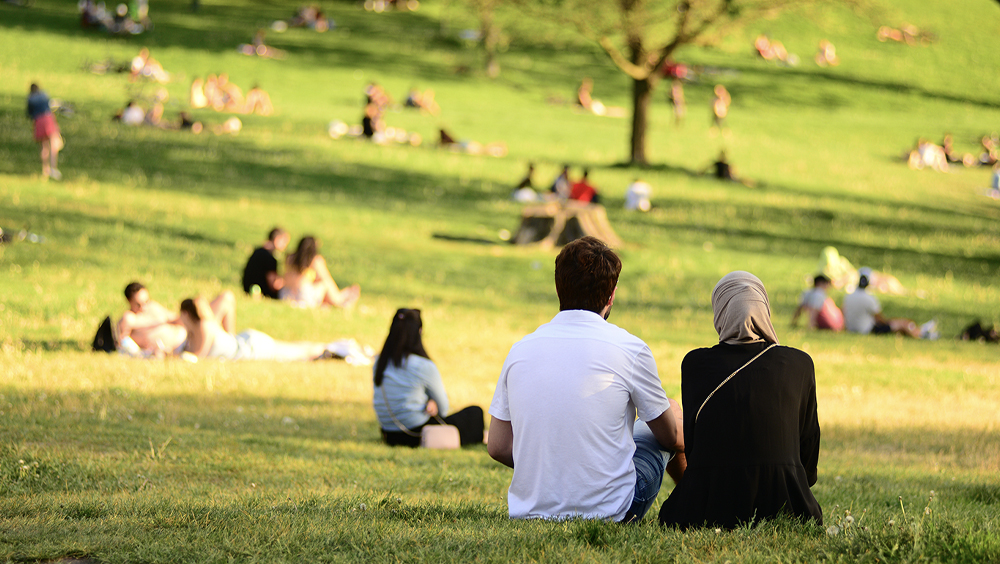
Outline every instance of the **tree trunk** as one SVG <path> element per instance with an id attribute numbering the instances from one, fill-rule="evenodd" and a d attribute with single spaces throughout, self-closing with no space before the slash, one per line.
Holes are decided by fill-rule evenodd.
<path id="1" fill-rule="evenodd" d="M 500 72 L 500 67 L 497 57 L 497 48 L 500 38 L 500 31 L 494 21 L 494 6 L 492 0 L 481 0 L 479 6 L 480 28 L 486 58 L 485 65 L 485 71 L 490 78 L 495 78 L 499 76 Z"/>
<path id="2" fill-rule="evenodd" d="M 646 155 L 646 138 L 648 118 L 648 112 L 652 95 L 652 81 L 651 76 L 641 80 L 633 79 L 633 108 L 631 138 L 631 152 L 630 163 L 644 165 L 648 163 Z"/>
<path id="3" fill-rule="evenodd" d="M 655 75 L 653 70 L 643 79 L 633 78 L 633 104 L 630 164 L 644 165 L 648 163 L 646 155 L 646 136 L 648 120 L 648 114 Z M 645 65 L 647 54 L 644 48 L 641 36 L 637 33 L 629 34 L 628 42 L 631 62 L 636 65 Z"/>

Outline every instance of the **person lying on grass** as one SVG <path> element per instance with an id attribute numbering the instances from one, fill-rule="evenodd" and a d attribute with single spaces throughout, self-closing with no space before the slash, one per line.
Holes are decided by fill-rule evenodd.
<path id="1" fill-rule="evenodd" d="M 150 298 L 148 290 L 141 282 L 133 281 L 125 287 L 124 294 L 130 309 L 124 313 L 117 324 L 118 341 L 126 351 L 136 349 L 158 356 L 176 349 L 183 343 L 187 335 L 178 315 Z M 208 305 L 214 316 L 225 330 L 231 332 L 235 326 L 235 298 L 232 292 L 224 291 L 214 298 Z M 130 340 L 136 347 L 130 346 Z"/>
<path id="2" fill-rule="evenodd" d="M 301 341 L 297 342 L 278 341 L 261 332 L 250 329 L 237 334 L 226 328 L 217 320 L 209 303 L 203 297 L 187 298 L 180 305 L 180 320 L 187 332 L 187 338 L 178 349 L 178 354 L 189 353 L 198 358 L 214 358 L 228 360 L 275 360 L 284 361 L 315 360 L 327 358 L 345 358 L 350 364 L 371 364 L 371 355 L 352 340 L 346 341 L 348 345 L 345 351 L 345 341 L 326 343 Z"/>

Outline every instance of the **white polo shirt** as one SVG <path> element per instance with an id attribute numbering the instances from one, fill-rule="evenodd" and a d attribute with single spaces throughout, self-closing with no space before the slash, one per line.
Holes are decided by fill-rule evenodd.
<path id="1" fill-rule="evenodd" d="M 869 334 L 876 324 L 875 315 L 881 313 L 882 310 L 878 299 L 861 288 L 859 288 L 844 297 L 842 310 L 844 315 L 845 327 L 848 331 L 863 334 Z"/>
<path id="2" fill-rule="evenodd" d="M 508 494 L 510 518 L 593 518 L 622 520 L 633 499 L 635 483 L 633 427 L 636 417 L 648 422 L 670 409 L 650 349 L 644 342 L 592 312 L 580 309 L 559 312 L 553 319 L 514 345 L 506 358 L 490 408 L 490 415 L 512 423 L 514 472 Z"/>

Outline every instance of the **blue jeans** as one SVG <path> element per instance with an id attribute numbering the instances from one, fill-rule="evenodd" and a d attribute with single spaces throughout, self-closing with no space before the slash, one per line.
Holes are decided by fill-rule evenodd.
<path id="1" fill-rule="evenodd" d="M 636 450 L 633 458 L 636 474 L 636 482 L 633 501 L 621 523 L 632 523 L 640 521 L 654 503 L 659 492 L 667 464 L 673 456 L 673 451 L 664 451 L 645 422 L 638 420 L 634 426 L 634 440 L 636 444 Z"/>

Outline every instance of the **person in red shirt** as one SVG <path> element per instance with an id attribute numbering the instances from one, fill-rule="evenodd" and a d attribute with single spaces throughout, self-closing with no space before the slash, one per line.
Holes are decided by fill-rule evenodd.
<path id="1" fill-rule="evenodd" d="M 572 186 L 570 194 L 570 199 L 579 201 L 592 203 L 596 204 L 599 203 L 599 196 L 594 186 L 590 185 L 588 181 L 589 169 L 584 169 L 582 178 Z"/>

